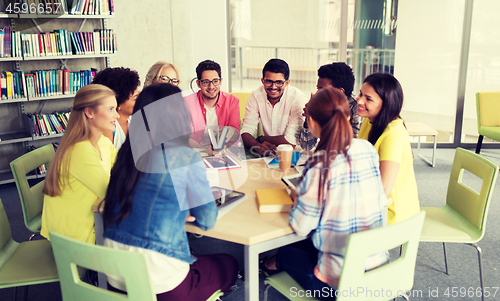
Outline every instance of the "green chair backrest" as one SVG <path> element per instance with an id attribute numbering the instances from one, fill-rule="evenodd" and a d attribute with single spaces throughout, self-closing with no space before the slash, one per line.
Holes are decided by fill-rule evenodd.
<path id="1" fill-rule="evenodd" d="M 42 191 L 44 186 L 44 180 L 31 187 L 29 185 L 26 174 L 32 171 L 42 165 L 50 163 L 55 153 L 52 144 L 48 144 L 23 155 L 10 163 L 11 168 L 18 191 L 22 207 L 25 225 L 31 232 L 36 233 L 40 232 L 41 224 L 41 215 L 43 204 L 43 195 Z"/>
<path id="2" fill-rule="evenodd" d="M 347 246 L 346 254 L 339 283 L 337 300 L 390 300 L 405 292 L 413 287 L 415 266 L 420 236 L 425 216 L 425 210 L 409 219 L 392 225 L 367 231 L 358 232 L 350 235 Z M 403 244 L 401 256 L 392 262 L 369 271 L 365 271 L 366 259 L 371 255 L 398 247 Z"/>
<path id="3" fill-rule="evenodd" d="M 95 301 L 104 300 L 114 301 L 123 300 L 139 300 L 143 301 L 156 300 L 156 296 L 153 290 L 152 285 L 149 279 L 148 265 L 145 254 L 114 249 L 101 246 L 89 244 L 75 240 L 54 232 L 50 232 L 50 237 L 60 279 L 63 300 L 68 301 L 84 301 L 91 300 Z M 104 273 L 124 277 L 127 290 L 127 295 L 109 291 L 100 288 L 81 281 L 79 276 L 77 267 L 81 267 Z"/>
<path id="4" fill-rule="evenodd" d="M 251 94 L 250 92 L 233 92 L 229 94 L 231 94 L 235 96 L 239 99 L 240 115 L 240 119 L 243 120 L 245 114 L 246 106 L 247 101 Z"/>
<path id="5" fill-rule="evenodd" d="M 495 127 L 500 126 L 500 118 L 499 114 L 500 110 L 500 91 L 496 91 L 492 92 L 476 92 L 476 104 L 477 114 L 478 130 L 482 127 Z"/>
<path id="6" fill-rule="evenodd" d="M 8 251 L 13 247 L 17 247 L 17 243 L 12 240 L 12 235 L 11 230 L 7 216 L 1 200 L 0 201 L 0 269 L 4 264 L 11 256 L 12 252 Z"/>
<path id="7" fill-rule="evenodd" d="M 477 154 L 461 148 L 457 148 L 451 171 L 446 200 L 447 205 L 454 209 L 458 213 L 464 217 L 468 222 L 480 231 L 484 231 L 484 226 L 486 222 L 487 213 L 489 208 L 489 201 L 491 198 L 498 171 L 498 166 L 485 158 Z M 479 194 L 462 182 L 464 170 L 466 170 L 482 180 L 482 185 Z"/>

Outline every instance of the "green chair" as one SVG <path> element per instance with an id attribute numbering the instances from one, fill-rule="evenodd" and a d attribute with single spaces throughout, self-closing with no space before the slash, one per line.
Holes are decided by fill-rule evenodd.
<path id="1" fill-rule="evenodd" d="M 14 301 L 17 297 L 17 287 L 45 283 L 55 282 L 59 281 L 56 265 L 52 251 L 50 242 L 46 240 L 41 240 L 29 241 L 18 243 L 13 240 L 11 230 L 3 204 L 0 199 L 0 289 L 12 287 L 16 287 L 16 295 Z M 25 293 L 25 300 L 27 300 L 27 290 Z"/>
<path id="2" fill-rule="evenodd" d="M 416 259 L 421 231 L 425 216 L 425 212 L 421 211 L 419 214 L 405 221 L 385 227 L 355 233 L 350 235 L 347 246 L 346 254 L 337 292 L 337 300 L 390 300 L 400 295 L 407 298 L 404 293 L 410 290 L 413 286 Z M 269 286 L 273 286 L 290 300 L 316 300 L 318 299 L 301 297 L 296 293 L 297 297 L 292 297 L 290 288 L 297 287 L 297 292 L 303 289 L 285 272 L 281 272 L 266 279 L 265 301 L 268 293 Z M 389 263 L 366 272 L 365 265 L 367 257 L 373 254 L 402 246 L 402 253 L 400 257 Z M 356 294 L 350 294 L 352 288 L 363 288 L 364 292 L 356 292 Z"/>
<path id="3" fill-rule="evenodd" d="M 63 300 L 67 301 L 108 300 L 139 300 L 144 301 L 157 299 L 149 279 L 149 270 L 146 258 L 144 254 L 113 249 L 81 242 L 51 231 L 50 236 L 54 255 L 60 277 L 60 281 Z M 124 277 L 127 287 L 127 295 L 106 290 L 81 281 L 78 271 L 79 267 Z"/>
<path id="4" fill-rule="evenodd" d="M 448 270 L 445 245 L 446 242 L 455 243 L 465 243 L 475 247 L 478 253 L 480 284 L 484 292 L 482 269 L 481 254 L 481 250 L 477 244 L 484 236 L 487 216 L 489 205 L 496 179 L 498 170 L 498 166 L 481 156 L 460 148 L 457 148 L 451 171 L 446 198 L 446 204 L 443 208 L 426 207 L 422 207 L 427 213 L 420 241 L 425 242 L 442 242 L 444 255 L 446 274 L 448 274 Z M 473 190 L 462 182 L 464 170 L 468 171 L 482 180 L 482 185 L 479 193 Z"/>
<path id="5" fill-rule="evenodd" d="M 139 300 L 143 301 L 152 300 L 156 300 L 156 296 L 149 278 L 149 270 L 146 255 L 140 253 L 118 250 L 101 246 L 84 243 L 51 231 L 50 236 L 55 259 L 60 277 L 61 288 L 63 300 L 67 301 L 108 300 Z M 127 288 L 127 295 L 106 290 L 81 281 L 78 271 L 78 267 L 89 269 L 108 274 L 124 277 Z M 206 301 L 213 301 L 218 300 L 223 294 L 219 289 Z"/>
<path id="6" fill-rule="evenodd" d="M 476 153 L 479 154 L 482 146 L 483 136 L 496 140 L 496 141 L 500 141 L 500 92 L 477 92 L 476 95 L 477 119 L 479 136 L 476 148 Z"/>
<path id="7" fill-rule="evenodd" d="M 25 225 L 26 225 L 27 229 L 34 233 L 30 238 L 30 241 L 35 235 L 39 234 L 41 227 L 41 216 L 43 204 L 43 195 L 42 190 L 44 186 L 45 180 L 38 183 L 31 188 L 27 179 L 27 174 L 42 165 L 50 163 L 55 153 L 52 144 L 48 144 L 23 155 L 10 163 L 12 172 L 18 191 L 22 207 Z"/>

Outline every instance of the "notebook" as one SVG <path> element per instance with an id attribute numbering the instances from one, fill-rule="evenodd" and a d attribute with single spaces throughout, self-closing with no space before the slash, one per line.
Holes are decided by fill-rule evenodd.
<path id="1" fill-rule="evenodd" d="M 260 213 L 271 213 L 288 212 L 292 209 L 293 202 L 285 188 L 278 188 L 274 189 L 257 189 L 256 192 L 258 208 Z"/>

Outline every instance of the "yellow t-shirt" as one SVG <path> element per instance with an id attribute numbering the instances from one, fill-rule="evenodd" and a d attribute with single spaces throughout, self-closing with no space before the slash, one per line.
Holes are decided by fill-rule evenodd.
<path id="1" fill-rule="evenodd" d="M 45 194 L 42 215 L 41 226 L 41 235 L 49 239 L 49 232 L 53 231 L 81 241 L 93 244 L 95 243 L 95 237 L 94 218 L 92 207 L 97 198 L 104 199 L 109 181 L 111 168 L 116 158 L 117 151 L 112 143 L 107 137 L 101 136 L 98 144 L 101 154 L 101 159 L 99 156 L 99 152 L 91 145 L 90 141 L 83 141 L 74 145 L 71 154 L 69 169 L 69 180 L 63 188 L 60 196 L 51 197 Z"/>
<path id="2" fill-rule="evenodd" d="M 388 206 L 388 224 L 393 224 L 404 220 L 418 213 L 420 209 L 417 186 L 413 166 L 413 158 L 409 136 L 402 119 L 398 118 L 389 123 L 380 137 L 379 137 L 374 146 L 379 154 L 380 161 L 389 161 L 396 162 L 400 164 L 395 184 L 389 196 L 393 200 L 392 204 Z M 372 126 L 368 118 L 364 119 L 357 138 L 368 140 L 368 136 Z"/>

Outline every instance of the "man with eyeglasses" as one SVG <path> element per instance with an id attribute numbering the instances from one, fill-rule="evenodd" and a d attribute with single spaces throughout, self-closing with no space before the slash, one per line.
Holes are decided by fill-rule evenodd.
<path id="1" fill-rule="evenodd" d="M 221 72 L 221 68 L 219 64 L 210 60 L 206 60 L 199 63 L 196 69 L 197 77 L 197 86 L 201 89 L 195 94 L 191 95 L 186 98 L 187 106 L 192 118 L 192 126 L 193 134 L 190 142 L 193 147 L 201 147 L 211 144 L 206 133 L 207 128 L 223 127 L 230 126 L 239 132 L 240 124 L 240 118 L 239 99 L 233 95 L 219 90 L 222 82 Z"/>
<path id="2" fill-rule="evenodd" d="M 284 61 L 280 59 L 271 59 L 264 66 L 263 71 L 262 86 L 253 91 L 247 102 L 245 115 L 241 132 L 241 136 L 245 146 L 262 155 L 266 155 L 273 151 L 276 146 L 280 144 L 288 144 L 295 146 L 297 142 L 295 135 L 299 127 L 304 121 L 302 114 L 303 108 L 307 100 L 306 95 L 295 87 L 289 85 L 290 81 L 289 76 L 290 73 L 288 64 Z M 264 135 L 254 138 L 253 134 L 257 131 L 259 120 L 260 119 Z"/>

